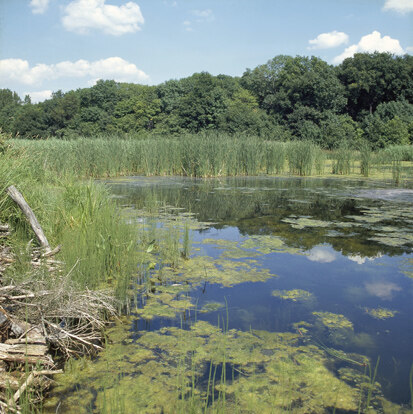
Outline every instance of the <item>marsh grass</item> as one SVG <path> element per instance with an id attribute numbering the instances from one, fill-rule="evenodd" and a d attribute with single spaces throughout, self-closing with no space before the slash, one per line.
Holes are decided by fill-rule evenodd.
<path id="1" fill-rule="evenodd" d="M 329 153 L 310 141 L 294 141 L 288 142 L 266 141 L 261 138 L 250 136 L 235 136 L 212 132 L 198 134 L 186 134 L 176 137 L 144 137 L 140 139 L 111 136 L 65 140 L 52 139 L 40 141 L 12 140 L 12 148 L 16 151 L 25 152 L 27 159 L 25 163 L 31 171 L 36 171 L 36 177 L 43 176 L 42 180 L 51 173 L 58 177 L 72 176 L 79 177 L 107 177 L 125 175 L 180 175 L 192 177 L 211 177 L 268 174 L 285 174 L 287 164 L 289 174 L 303 176 L 324 175 L 328 168 L 333 175 L 353 175 L 356 164 L 360 166 L 360 174 L 366 177 L 371 175 L 373 166 L 376 170 L 374 176 L 389 169 L 394 183 L 401 183 L 403 175 L 407 175 L 403 162 L 411 163 L 413 159 L 412 146 L 394 146 L 378 152 L 372 152 L 365 142 L 356 151 L 345 142 L 336 150 Z"/>
<path id="2" fill-rule="evenodd" d="M 300 176 L 308 176 L 312 174 L 313 169 L 314 165 L 314 161 L 316 157 L 317 147 L 313 142 L 309 141 L 297 141 L 288 143 L 287 151 L 287 155 L 290 172 L 293 174 L 296 174 Z"/>
<path id="3" fill-rule="evenodd" d="M 61 272 L 71 274 L 71 281 L 79 288 L 97 289 L 110 287 L 125 299 L 125 288 L 136 267 L 133 248 L 136 238 L 132 227 L 127 225 L 104 185 L 91 181 L 81 181 L 68 166 L 58 172 L 49 169 L 48 156 L 40 157 L 38 152 L 43 150 L 46 142 L 39 142 L 40 148 L 14 147 L 0 155 L 0 222 L 8 222 L 12 227 L 11 243 L 17 256 L 16 265 L 3 277 L 21 281 L 30 274 L 30 249 L 36 245 L 35 238 L 27 221 L 21 212 L 5 193 L 5 189 L 11 184 L 17 186 L 36 215 L 50 243 L 53 247 L 59 244 L 63 246 L 58 258 L 65 263 Z M 49 146 L 49 150 L 54 151 L 53 146 Z M 73 141 L 64 143 L 72 145 Z"/>
<path id="4" fill-rule="evenodd" d="M 368 177 L 370 173 L 370 170 L 372 165 L 373 157 L 373 153 L 371 147 L 371 145 L 366 141 L 362 141 L 359 147 L 360 165 L 360 172 L 364 177 Z"/>
<path id="5" fill-rule="evenodd" d="M 353 153 L 351 149 L 347 143 L 343 143 L 333 154 L 333 162 L 332 173 L 342 175 L 349 175 L 351 172 L 352 161 L 354 158 Z"/>

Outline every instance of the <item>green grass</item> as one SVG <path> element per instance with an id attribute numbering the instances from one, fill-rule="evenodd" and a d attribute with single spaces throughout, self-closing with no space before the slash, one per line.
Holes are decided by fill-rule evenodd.
<path id="1" fill-rule="evenodd" d="M 94 289 L 108 286 L 124 298 L 126 286 L 136 267 L 134 252 L 136 237 L 131 227 L 126 224 L 104 185 L 91 181 L 82 181 L 67 169 L 59 174 L 47 168 L 42 168 L 47 159 L 39 160 L 36 154 L 19 147 L 0 155 L 0 222 L 7 222 L 11 224 L 13 231 L 9 242 L 18 250 L 23 251 L 29 240 L 35 238 L 23 214 L 5 193 L 6 188 L 13 184 L 20 190 L 37 217 L 52 247 L 62 244 L 62 250 L 57 259 L 65 261 L 63 272 L 71 273 L 71 278 L 78 288 Z M 27 276 L 22 272 L 24 265 L 10 270 L 7 276 L 16 280 L 23 280 Z"/>
<path id="2" fill-rule="evenodd" d="M 412 171 L 405 168 L 406 161 L 409 167 L 413 159 L 413 151 L 411 146 L 393 146 L 379 152 L 373 152 L 366 144 L 356 151 L 346 145 L 328 153 L 310 141 L 296 141 L 288 142 L 266 141 L 257 137 L 237 137 L 216 133 L 190 134 L 169 138 L 153 137 L 141 139 L 123 138 L 115 136 L 84 138 L 69 141 L 54 139 L 40 141 L 12 140 L 14 149 L 24 153 L 31 170 L 36 172 L 37 177 L 44 181 L 47 175 L 52 173 L 59 177 L 71 176 L 78 177 L 109 177 L 123 175 L 179 175 L 195 177 L 209 177 L 269 174 L 273 175 L 288 174 L 304 176 L 331 174 L 345 176 L 352 175 L 356 176 L 373 177 L 383 173 L 383 177 L 389 177 L 397 184 L 410 177 Z"/>

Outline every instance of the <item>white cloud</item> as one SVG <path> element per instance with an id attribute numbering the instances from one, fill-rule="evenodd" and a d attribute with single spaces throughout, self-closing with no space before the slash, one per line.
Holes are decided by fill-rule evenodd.
<path id="1" fill-rule="evenodd" d="M 408 13 L 413 11 L 413 0 L 385 0 L 385 3 L 383 7 L 383 10 L 387 11 L 388 10 L 392 10 L 402 14 Z"/>
<path id="2" fill-rule="evenodd" d="M 29 95 L 31 99 L 32 103 L 36 103 L 41 102 L 52 97 L 52 91 L 50 90 L 44 90 L 42 91 L 30 92 L 26 92 L 23 94 L 24 96 Z"/>
<path id="3" fill-rule="evenodd" d="M 189 20 L 185 20 L 183 23 L 184 29 L 189 32 L 193 31 L 192 24 Z"/>
<path id="4" fill-rule="evenodd" d="M 20 59 L 8 59 L 0 60 L 0 85 L 6 85 L 11 82 L 21 83 L 28 85 L 40 85 L 46 80 L 65 78 L 79 78 L 86 77 L 94 79 L 113 79 L 120 82 L 137 82 L 146 81 L 150 78 L 146 73 L 136 67 L 136 65 L 125 60 L 119 57 L 111 57 L 106 59 L 90 62 L 86 60 L 80 60 L 73 62 L 69 61 L 65 61 L 50 65 L 40 64 L 30 67 L 28 61 Z"/>
<path id="5" fill-rule="evenodd" d="M 210 21 L 214 20 L 214 15 L 211 9 L 206 9 L 202 10 L 192 10 L 192 14 L 196 17 L 198 22 L 206 21 Z"/>
<path id="6" fill-rule="evenodd" d="M 333 64 L 338 64 L 342 62 L 345 58 L 352 57 L 356 53 L 360 53 L 365 52 L 369 53 L 378 52 L 389 52 L 398 55 L 404 54 L 405 52 L 401 46 L 399 40 L 391 38 L 390 36 L 385 36 L 381 37 L 381 33 L 377 31 L 374 31 L 370 34 L 366 35 L 361 38 L 358 44 L 351 45 L 345 49 L 343 53 L 337 56 L 333 60 Z"/>
<path id="7" fill-rule="evenodd" d="M 311 50 L 314 49 L 325 49 L 332 48 L 348 43 L 349 36 L 345 32 L 331 31 L 333 32 L 319 34 L 315 39 L 309 40 L 309 43 L 311 46 L 307 48 Z"/>
<path id="8" fill-rule="evenodd" d="M 413 46 L 410 46 L 406 48 L 406 50 L 409 54 L 413 54 Z"/>
<path id="9" fill-rule="evenodd" d="M 334 251 L 326 246 L 317 246 L 308 251 L 308 253 L 307 258 L 311 261 L 322 263 L 328 263 L 332 262 L 336 260 L 336 255 Z"/>
<path id="10" fill-rule="evenodd" d="M 62 19 L 63 25 L 67 30 L 82 34 L 86 34 L 92 29 L 101 30 L 105 33 L 117 36 L 138 31 L 144 23 L 144 19 L 139 6 L 133 2 L 128 2 L 122 6 L 106 5 L 104 0 L 74 0 L 65 7 L 64 12 L 65 14 Z"/>
<path id="11" fill-rule="evenodd" d="M 29 5 L 32 9 L 32 13 L 35 14 L 43 14 L 46 10 L 48 7 L 49 1 L 51 0 L 31 0 Z"/>

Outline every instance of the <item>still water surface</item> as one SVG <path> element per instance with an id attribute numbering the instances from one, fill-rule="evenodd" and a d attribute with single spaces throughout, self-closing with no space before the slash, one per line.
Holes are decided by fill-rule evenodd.
<path id="1" fill-rule="evenodd" d="M 348 180 L 256 177 L 220 179 L 203 179 L 132 177 L 107 183 L 114 197 L 127 213 L 132 226 L 141 223 L 140 211 L 145 208 L 148 199 L 160 201 L 163 205 L 175 207 L 174 214 L 191 213 L 197 221 L 204 223 L 201 229 L 190 228 L 192 248 L 188 264 L 185 298 L 197 306 L 176 313 L 176 318 L 161 312 L 146 318 L 144 312 L 129 322 L 130 347 L 135 346 L 142 334 L 148 331 L 163 332 L 172 327 L 188 329 L 197 321 L 206 321 L 215 326 L 219 324 L 237 332 L 267 331 L 271 333 L 292 332 L 300 345 L 316 347 L 327 356 L 330 362 L 324 363 L 333 374 L 357 387 L 357 380 L 345 378 L 346 366 L 362 373 L 366 371 L 365 362 L 359 355 L 367 356 L 373 368 L 380 357 L 376 379 L 381 385 L 381 394 L 394 403 L 407 405 L 410 401 L 409 374 L 413 361 L 413 189 L 395 189 L 384 183 Z M 149 303 L 137 293 L 139 308 Z M 204 277 L 193 276 L 200 267 L 204 267 Z M 343 403 L 342 412 L 357 412 L 357 408 L 352 410 Z M 388 411 L 376 405 L 377 412 L 400 412 L 396 409 Z M 152 412 L 165 412 L 162 402 Z M 178 284 L 168 277 L 170 286 L 183 285 L 182 278 Z M 222 270 L 222 276 L 215 277 L 212 269 Z M 215 267 L 209 267 L 208 260 L 215 260 Z M 203 377 L 208 376 L 208 364 Z M 300 367 L 300 361 L 292 359 Z"/>

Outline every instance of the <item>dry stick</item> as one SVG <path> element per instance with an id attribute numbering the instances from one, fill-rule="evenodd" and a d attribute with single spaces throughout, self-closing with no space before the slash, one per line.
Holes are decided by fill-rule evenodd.
<path id="1" fill-rule="evenodd" d="M 21 386 L 16 392 L 13 397 L 13 399 L 14 400 L 10 399 L 9 404 L 13 404 L 13 400 L 16 403 L 19 399 L 21 395 L 26 389 L 33 381 L 36 376 L 43 375 L 51 375 L 61 373 L 64 371 L 60 370 L 45 370 L 43 371 L 32 371 L 25 381 Z"/>
<path id="2" fill-rule="evenodd" d="M 20 411 L 17 410 L 12 407 L 8 406 L 10 405 L 0 400 L 0 406 L 4 408 L 6 411 L 4 412 L 8 412 L 11 411 L 9 412 L 20 414 Z"/>
<path id="3" fill-rule="evenodd" d="M 76 335 L 72 334 L 56 325 L 46 320 L 45 321 L 46 323 L 54 328 L 59 330 L 70 337 L 79 341 L 89 346 L 92 346 L 96 348 L 97 349 L 103 349 L 103 348 L 84 339 Z"/>
<path id="4" fill-rule="evenodd" d="M 56 248 L 50 251 L 43 254 L 42 257 L 44 258 L 51 257 L 58 253 L 59 253 L 59 250 L 60 252 L 62 246 L 60 245 L 59 244 Z"/>
<path id="5" fill-rule="evenodd" d="M 49 243 L 35 215 L 30 207 L 20 192 L 16 188 L 16 187 L 12 185 L 6 189 L 8 194 L 12 199 L 20 208 L 28 220 L 36 236 L 39 241 L 41 246 L 44 248 L 46 253 L 53 251 L 50 247 Z"/>

